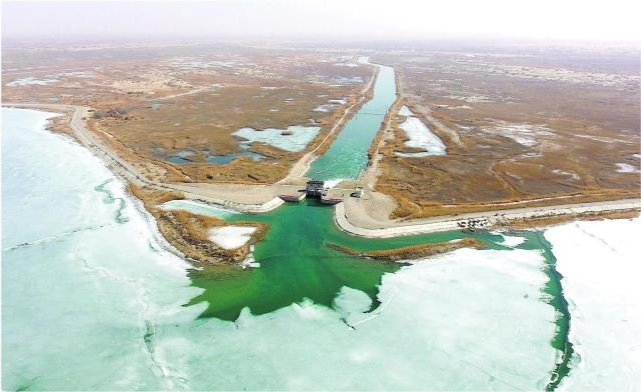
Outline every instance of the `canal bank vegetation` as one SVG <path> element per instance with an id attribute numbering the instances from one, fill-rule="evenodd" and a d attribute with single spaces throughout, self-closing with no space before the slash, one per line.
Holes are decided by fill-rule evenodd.
<path id="1" fill-rule="evenodd" d="M 477 249 L 485 247 L 485 242 L 472 238 L 461 239 L 445 242 L 415 245 L 392 249 L 369 251 L 361 251 L 337 244 L 329 243 L 325 245 L 334 250 L 347 254 L 360 257 L 364 257 L 384 261 L 390 261 L 413 260 L 429 257 L 450 252 L 462 248 L 471 247 Z"/>
<path id="2" fill-rule="evenodd" d="M 155 218 L 158 229 L 165 239 L 188 259 L 207 265 L 239 263 L 246 259 L 250 252 L 253 244 L 263 239 L 269 227 L 267 224 L 258 222 L 233 222 L 233 226 L 250 226 L 256 228 L 249 241 L 240 247 L 232 249 L 225 249 L 210 240 L 210 230 L 217 227 L 229 226 L 229 223 L 219 218 L 197 214 L 182 210 L 168 210 L 158 207 L 168 201 L 185 199 L 180 192 L 170 192 L 129 184 L 129 192 L 144 203 L 145 208 Z"/>

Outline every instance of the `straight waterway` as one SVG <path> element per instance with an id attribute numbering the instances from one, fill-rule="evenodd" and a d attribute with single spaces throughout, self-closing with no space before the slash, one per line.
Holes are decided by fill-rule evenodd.
<path id="1" fill-rule="evenodd" d="M 43 131 L 48 114 L 25 110 L 3 109 L 2 266 L 3 329 L 2 386 L 4 390 L 145 390 L 336 389 L 340 390 L 421 389 L 543 389 L 557 386 L 563 365 L 569 320 L 559 280 L 540 243 L 528 233 L 520 246 L 510 248 L 501 234 L 484 233 L 472 235 L 488 243 L 487 250 L 462 249 L 425 262 L 383 263 L 346 255 L 326 246 L 331 243 L 362 250 L 387 249 L 421 243 L 455 240 L 470 235 L 456 232 L 377 240 L 349 236 L 334 227 L 331 208 L 310 201 L 258 215 L 222 214 L 230 221 L 251 220 L 269 223 L 270 229 L 253 254 L 261 268 L 243 270 L 237 266 L 193 269 L 171 253 L 150 219 L 99 160 L 72 141 Z M 325 155 L 313 164 L 309 174 L 320 179 L 355 178 L 367 163 L 366 152 L 395 96 L 393 68 L 381 66 L 373 99 L 360 110 L 381 115 L 354 116 Z M 199 212 L 220 215 L 220 210 L 199 206 Z"/>

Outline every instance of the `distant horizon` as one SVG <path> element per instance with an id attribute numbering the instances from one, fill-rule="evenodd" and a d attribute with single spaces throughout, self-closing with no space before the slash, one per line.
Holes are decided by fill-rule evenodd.
<path id="1" fill-rule="evenodd" d="M 83 2 L 32 1 L 26 2 L 2 1 L 2 41 L 100 41 L 189 39 L 210 40 L 289 40 L 297 42 L 389 42 L 460 41 L 489 40 L 495 42 L 544 43 L 616 43 L 635 44 L 641 43 L 635 5 L 629 2 L 616 0 L 607 3 L 592 1 L 569 1 L 557 4 L 550 0 L 518 3 L 496 0 L 481 3 L 464 0 L 435 4 L 402 1 L 346 2 L 300 1 L 215 1 L 185 2 L 167 1 L 145 2 L 136 1 L 118 2 L 91 1 Z"/>
<path id="2" fill-rule="evenodd" d="M 287 46 L 306 45 L 317 47 L 326 47 L 350 49 L 358 48 L 364 50 L 387 49 L 407 50 L 420 49 L 439 49 L 456 51 L 469 50 L 476 48 L 513 49 L 568 47 L 587 48 L 620 48 L 641 50 L 641 41 L 626 40 L 606 41 L 583 39 L 550 40 L 529 38 L 515 38 L 488 36 L 483 37 L 471 36 L 429 37 L 408 39 L 392 38 L 363 38 L 301 37 L 297 38 L 279 35 L 270 36 L 192 35 L 123 35 L 119 36 L 113 35 L 59 36 L 35 36 L 24 36 L 2 37 L 2 47 L 7 49 L 24 47 L 41 48 L 72 48 L 110 46 L 151 46 L 247 45 L 256 44 L 267 45 L 271 44 Z"/>

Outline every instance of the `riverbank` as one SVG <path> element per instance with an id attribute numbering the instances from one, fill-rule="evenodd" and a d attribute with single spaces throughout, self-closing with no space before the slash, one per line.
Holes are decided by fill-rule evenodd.
<path id="1" fill-rule="evenodd" d="M 587 203 L 570 204 L 555 206 L 533 207 L 440 216 L 411 221 L 392 220 L 385 214 L 392 209 L 393 205 L 388 198 L 378 195 L 367 200 L 351 198 L 336 206 L 335 221 L 338 227 L 351 234 L 371 238 L 383 238 L 407 235 L 423 234 L 463 229 L 471 219 L 487 223 L 475 227 L 481 228 L 510 227 L 511 223 L 515 223 L 519 228 L 526 227 L 528 219 L 532 222 L 532 226 L 546 226 L 546 221 L 541 219 L 555 220 L 564 217 L 579 219 L 583 216 L 593 219 L 600 214 L 603 218 L 607 218 L 607 213 L 633 212 L 641 210 L 641 200 L 635 199 Z"/>

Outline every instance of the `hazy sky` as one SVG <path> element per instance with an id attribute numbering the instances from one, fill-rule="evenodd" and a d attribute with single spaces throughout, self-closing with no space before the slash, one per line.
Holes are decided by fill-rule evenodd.
<path id="1" fill-rule="evenodd" d="M 519 0 L 505 1 L 496 0 L 384 1 L 285 1 L 180 1 L 56 2 L 2 1 L 2 34 L 6 39 L 20 36 L 65 37 L 113 37 L 132 36 L 142 38 L 161 36 L 200 36 L 207 37 L 226 36 L 323 38 L 368 39 L 406 39 L 455 38 L 463 36 L 550 39 L 575 39 L 639 41 L 639 8 L 636 1 Z"/>

